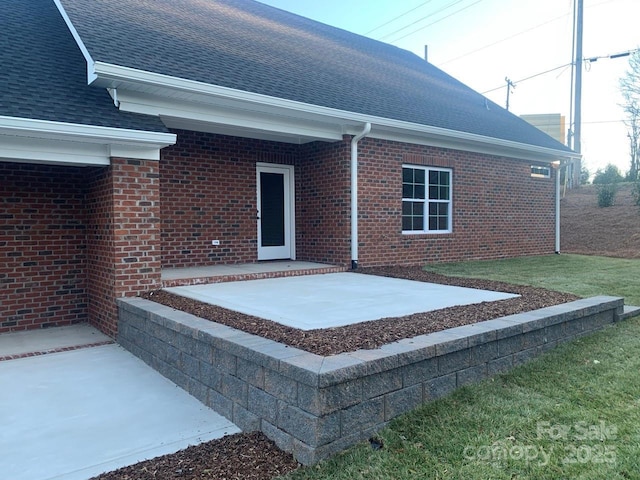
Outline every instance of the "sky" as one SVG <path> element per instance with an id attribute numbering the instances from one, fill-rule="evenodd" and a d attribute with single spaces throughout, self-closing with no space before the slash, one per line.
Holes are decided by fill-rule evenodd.
<path id="1" fill-rule="evenodd" d="M 516 84 L 509 95 L 510 111 L 518 115 L 549 113 L 565 115 L 568 128 L 571 110 L 571 73 L 574 0 L 264 0 L 260 2 L 337 27 L 400 47 L 423 57 L 428 44 L 428 61 L 500 105 L 506 106 L 506 77 Z M 609 59 L 610 55 L 640 48 L 640 0 L 584 0 L 583 58 L 606 57 L 584 64 L 582 94 L 582 143 L 583 163 L 592 173 L 612 162 L 624 173 L 629 167 L 629 146 L 618 82 L 628 69 L 628 57 Z"/>

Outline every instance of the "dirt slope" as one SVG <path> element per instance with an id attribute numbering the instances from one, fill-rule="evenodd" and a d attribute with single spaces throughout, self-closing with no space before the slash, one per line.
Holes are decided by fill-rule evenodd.
<path id="1" fill-rule="evenodd" d="M 640 258 L 640 207 L 634 205 L 632 193 L 632 183 L 620 184 L 615 199 L 615 203 L 612 207 L 602 208 L 598 207 L 597 186 L 591 185 L 583 186 L 577 189 L 568 190 L 565 198 L 561 200 L 561 251 L 565 253 L 575 253 L 626 258 Z"/>

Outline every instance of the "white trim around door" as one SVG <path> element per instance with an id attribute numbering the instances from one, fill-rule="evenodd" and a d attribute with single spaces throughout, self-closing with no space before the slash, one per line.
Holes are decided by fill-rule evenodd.
<path id="1" fill-rule="evenodd" d="M 257 233 L 258 245 L 257 260 L 295 259 L 295 190 L 294 167 L 289 165 L 256 163 L 257 201 Z"/>

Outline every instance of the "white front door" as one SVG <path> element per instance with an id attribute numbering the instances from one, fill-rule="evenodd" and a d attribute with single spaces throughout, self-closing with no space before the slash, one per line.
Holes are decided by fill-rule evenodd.
<path id="1" fill-rule="evenodd" d="M 294 189 L 293 166 L 268 164 L 257 164 L 257 190 L 258 260 L 289 259 L 294 258 L 293 236 L 294 232 Z"/>

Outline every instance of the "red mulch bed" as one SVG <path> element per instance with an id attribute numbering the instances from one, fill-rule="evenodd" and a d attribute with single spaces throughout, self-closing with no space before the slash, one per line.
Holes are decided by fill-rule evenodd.
<path id="1" fill-rule="evenodd" d="M 271 321 L 229 310 L 218 306 L 207 304 L 161 290 L 147 292 L 143 297 L 185 312 L 250 333 L 324 356 L 363 349 L 373 349 L 395 341 L 446 329 L 567 302 L 577 299 L 575 295 L 526 286 L 518 286 L 489 280 L 454 278 L 426 272 L 418 267 L 383 267 L 358 269 L 360 273 L 408 279 L 412 280 L 519 294 L 517 298 L 447 308 L 434 311 L 393 318 L 387 318 L 340 327 L 307 331 L 297 329 Z"/>

